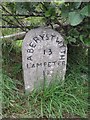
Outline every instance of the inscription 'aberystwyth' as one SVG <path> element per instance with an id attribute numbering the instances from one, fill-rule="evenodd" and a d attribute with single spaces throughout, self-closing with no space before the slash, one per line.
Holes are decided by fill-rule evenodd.
<path id="1" fill-rule="evenodd" d="M 65 44 L 63 39 L 59 33 L 51 29 L 39 28 L 38 29 L 34 29 L 27 33 L 23 42 L 22 54 L 23 62 L 24 78 L 25 84 L 25 88 L 30 90 L 31 91 L 34 87 L 44 83 L 44 78 L 46 77 L 48 80 L 48 84 L 49 82 L 50 84 L 52 76 L 58 72 L 62 80 L 64 77 L 66 69 L 67 52 L 67 48 Z"/>

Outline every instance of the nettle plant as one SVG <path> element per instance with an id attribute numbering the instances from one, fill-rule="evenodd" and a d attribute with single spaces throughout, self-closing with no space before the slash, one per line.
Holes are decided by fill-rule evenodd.
<path id="1" fill-rule="evenodd" d="M 71 2 L 67 3 L 69 2 L 63 3 L 57 2 L 57 3 L 53 5 L 53 3 L 51 8 L 49 5 L 48 11 L 45 12 L 47 18 L 47 16 L 53 21 L 51 22 L 57 23 L 61 27 L 65 34 L 66 35 L 64 35 L 67 42 L 71 44 L 72 43 L 78 44 L 82 44 L 86 46 L 89 46 L 90 44 L 90 39 L 89 32 L 90 28 L 89 23 L 90 11 L 90 7 L 89 3 L 81 2 Z M 55 17 L 58 16 L 60 17 Z"/>
<path id="2" fill-rule="evenodd" d="M 50 25 L 51 25 L 53 29 L 56 24 L 58 24 L 59 25 L 58 32 L 62 33 L 64 36 L 66 40 L 66 42 L 74 44 L 81 44 L 87 46 L 89 46 L 90 44 L 90 38 L 89 34 L 90 26 L 88 22 L 89 22 L 90 12 L 90 6 L 88 2 L 62 2 L 57 1 L 59 2 L 18 2 L 8 3 L 4 3 L 0 6 L 2 6 L 3 13 L 5 13 L 12 14 L 12 18 L 9 17 L 11 16 L 2 16 L 3 20 L 5 20 L 9 22 L 9 24 L 13 24 L 12 23 L 10 19 L 15 19 L 14 20 L 13 23 L 18 23 L 23 31 L 24 30 L 27 28 L 28 30 L 35 27 L 38 23 L 36 22 L 40 19 L 38 17 L 43 17 L 41 18 L 39 23 L 41 23 L 41 21 L 43 21 L 42 23 L 47 26 Z M 16 14 L 26 14 L 30 15 L 28 17 L 35 16 L 37 16 L 37 20 L 33 23 L 34 18 L 31 22 L 31 27 L 27 27 L 24 29 L 23 25 L 26 19 L 27 19 L 27 16 L 21 18 L 17 16 L 13 16 Z"/>
<path id="3" fill-rule="evenodd" d="M 69 43 L 73 43 L 71 42 L 78 44 L 82 44 L 88 46 L 90 45 L 90 39 L 89 32 L 90 28 L 89 24 L 90 10 L 90 5 L 88 3 L 78 2 L 71 3 L 73 2 L 69 3 L 67 3 L 62 5 L 61 8 L 61 15 L 62 19 L 64 19 L 66 23 L 68 23 L 70 26 L 70 30 L 69 28 L 67 34 L 66 38 Z"/>

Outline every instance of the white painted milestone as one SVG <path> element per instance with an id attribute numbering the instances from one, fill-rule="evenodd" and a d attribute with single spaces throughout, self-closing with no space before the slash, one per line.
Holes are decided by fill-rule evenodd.
<path id="1" fill-rule="evenodd" d="M 46 81 L 48 85 L 49 84 L 53 81 L 53 76 L 57 74 L 59 75 L 59 78 L 63 80 L 65 76 L 66 69 L 67 57 L 67 47 L 62 36 L 58 32 L 53 30 L 54 29 L 42 28 L 37 28 L 29 31 L 26 35 L 23 41 L 22 50 L 22 60 L 24 76 L 25 88 L 26 90 L 31 91 L 35 88 L 40 87 L 38 86 L 43 86 Z"/>

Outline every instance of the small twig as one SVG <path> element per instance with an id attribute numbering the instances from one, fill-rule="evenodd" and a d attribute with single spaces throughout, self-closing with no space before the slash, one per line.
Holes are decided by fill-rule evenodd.
<path id="1" fill-rule="evenodd" d="M 0 26 L 0 28 L 20 28 L 20 26 L 16 25 L 8 26 L 10 25 L 4 25 Z M 22 26 L 26 28 L 31 27 L 30 25 L 24 26 L 26 25 Z"/>
<path id="2" fill-rule="evenodd" d="M 24 36 L 25 38 L 26 32 L 21 32 L 19 33 L 14 34 L 3 36 L 1 36 L 0 39 L 8 41 L 14 40 L 12 41 L 19 40 L 23 40 Z"/>
<path id="3" fill-rule="evenodd" d="M 21 14 L 10 14 L 12 15 L 8 14 L 2 14 L 2 16 L 18 16 L 23 17 L 21 16 L 30 17 L 44 17 L 44 15 L 37 13 L 39 14 L 25 14 L 27 15 Z"/>

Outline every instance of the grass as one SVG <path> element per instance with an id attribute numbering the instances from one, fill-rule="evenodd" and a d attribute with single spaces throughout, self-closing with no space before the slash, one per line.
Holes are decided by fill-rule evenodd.
<path id="1" fill-rule="evenodd" d="M 87 82 L 87 78 L 85 75 L 84 77 L 77 73 L 77 75 L 76 77 L 76 73 L 72 73 L 67 76 L 65 81 L 64 84 L 62 82 L 58 83 L 57 82 L 53 83 L 47 88 L 45 85 L 44 90 L 35 90 L 31 93 L 29 94 L 25 94 L 24 91 L 22 82 L 19 82 L 21 81 L 11 79 L 11 78 L 4 74 L 3 77 L 4 82 L 3 87 L 3 116 L 6 117 L 19 117 L 26 118 L 24 117 L 37 118 L 43 117 L 48 118 L 60 118 L 67 117 L 65 118 L 71 117 L 69 118 L 77 117 L 86 118 L 87 116 L 88 103 L 87 99 L 88 95 L 88 89 L 87 85 L 88 81 Z"/>
<path id="2" fill-rule="evenodd" d="M 36 90 L 35 89 L 30 93 L 29 94 L 25 93 L 24 88 L 24 84 L 22 72 L 21 51 L 21 46 L 22 42 L 20 42 L 16 41 L 18 42 L 8 43 L 3 43 L 3 49 L 2 47 L 3 57 L 3 82 L 2 93 L 2 97 L 3 117 L 20 118 L 78 118 L 76 117 L 83 118 L 87 118 L 88 114 L 88 105 L 89 107 L 88 98 L 88 78 L 87 74 L 88 70 L 87 64 L 84 58 L 83 60 L 82 60 L 77 62 L 77 59 L 72 59 L 72 57 L 69 59 L 67 67 L 67 72 L 66 77 L 64 82 L 58 82 L 59 81 L 58 78 L 54 78 L 54 81 L 58 81 L 57 82 L 53 82 L 49 87 L 45 86 L 44 85 L 44 90 L 40 89 Z"/>

